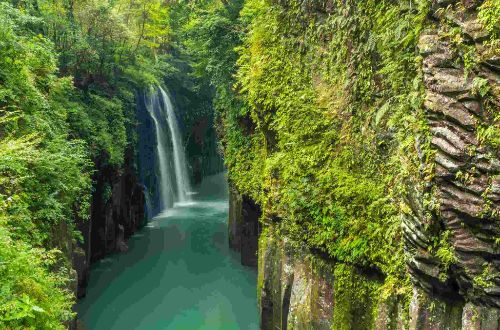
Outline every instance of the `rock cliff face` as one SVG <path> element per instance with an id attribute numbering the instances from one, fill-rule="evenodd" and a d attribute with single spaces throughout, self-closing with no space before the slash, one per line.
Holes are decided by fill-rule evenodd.
<path id="1" fill-rule="evenodd" d="M 417 316 L 412 324 L 416 328 L 430 328 L 438 324 L 430 318 L 428 297 L 436 298 L 442 306 L 441 311 L 436 310 L 443 318 L 446 314 L 451 328 L 484 329 L 497 329 L 500 304 L 500 250 L 496 240 L 500 235 L 500 179 L 500 164 L 497 150 L 479 141 L 479 127 L 491 125 L 487 102 L 493 102 L 493 109 L 498 110 L 500 78 L 498 57 L 483 52 L 488 35 L 478 22 L 477 13 L 478 2 L 469 1 L 462 3 L 454 2 L 455 7 L 444 9 L 449 3 L 435 3 L 431 9 L 431 18 L 437 22 L 420 36 L 419 51 L 423 59 L 422 69 L 424 76 L 425 94 L 424 109 L 431 136 L 431 148 L 435 155 L 429 164 L 435 169 L 432 181 L 425 186 L 418 187 L 409 198 L 412 214 L 404 217 L 403 226 L 409 259 L 409 269 L 416 288 L 412 303 L 412 313 Z M 450 28 L 458 29 L 465 38 L 464 42 L 478 53 L 479 69 L 466 72 L 463 54 L 457 51 L 449 35 Z M 443 260 L 430 253 L 435 247 L 435 237 L 445 240 L 450 252 L 450 266 L 443 266 Z M 482 80 L 490 85 L 492 97 L 487 101 L 475 89 Z M 428 207 L 425 195 L 435 207 Z M 445 304 L 446 299 L 453 299 L 454 304 Z M 444 18 L 449 24 L 440 24 Z M 423 158 L 421 163 L 430 166 Z"/>
<path id="2" fill-rule="evenodd" d="M 77 228 L 82 232 L 83 242 L 77 242 L 72 235 L 71 230 L 66 222 L 62 222 L 53 228 L 51 246 L 58 248 L 72 263 L 69 276 L 71 280 L 68 284 L 68 289 L 75 293 L 78 298 L 84 297 L 90 274 L 89 268 L 91 263 L 100 259 L 110 253 L 127 251 L 126 239 L 146 223 L 145 210 L 145 197 L 142 185 L 138 180 L 132 168 L 133 160 L 133 155 L 130 149 L 126 156 L 125 165 L 120 169 L 106 167 L 96 172 L 96 184 L 91 207 L 91 217 L 89 221 L 77 219 Z M 68 329 L 77 329 L 77 318 L 67 324 Z M 109 191 L 103 187 L 110 187 Z"/>
<path id="3" fill-rule="evenodd" d="M 258 239 L 260 228 L 259 219 L 261 215 L 260 207 L 250 198 L 239 194 L 234 185 L 229 184 L 229 201 L 230 205 L 229 210 L 229 244 L 232 249 L 241 253 L 241 263 L 246 266 L 257 267 L 257 261 Z"/>
<path id="4" fill-rule="evenodd" d="M 402 226 L 408 274 L 411 280 L 412 294 L 404 296 L 394 291 L 386 292 L 384 286 L 386 277 L 375 269 L 363 269 L 353 265 L 342 264 L 287 238 L 270 223 L 262 229 L 253 221 L 261 215 L 257 205 L 241 194 L 232 186 L 230 193 L 229 239 L 232 247 L 248 256 L 246 241 L 256 233 L 260 234 L 258 249 L 258 287 L 261 325 L 263 329 L 500 329 L 500 169 L 499 150 L 485 142 L 481 132 L 491 125 L 500 108 L 500 61 L 497 52 L 488 51 L 489 34 L 478 20 L 480 1 L 432 1 L 424 29 L 420 35 L 415 57 L 421 62 L 423 104 L 422 108 L 427 134 L 416 139 L 420 169 L 412 174 L 418 183 L 409 185 L 402 202 L 409 211 L 402 210 Z M 306 1 L 301 2 L 306 11 L 327 15 L 334 1 Z M 476 53 L 473 68 L 468 67 L 470 53 Z M 291 1 L 280 0 L 284 11 Z M 456 36 L 462 38 L 458 47 Z M 480 90 L 487 85 L 489 90 Z"/>
<path id="5" fill-rule="evenodd" d="M 273 232 L 272 228 L 267 228 L 259 238 L 258 283 L 258 299 L 262 329 L 377 329 L 381 330 L 390 329 L 465 329 L 470 330 L 483 329 L 494 330 L 499 329 L 500 314 L 498 309 L 485 305 L 453 299 L 451 295 L 447 297 L 421 290 L 421 286 L 416 280 L 410 304 L 393 292 L 384 300 L 379 299 L 383 283 L 383 276 L 372 270 L 361 269 L 322 258 Z"/>
<path id="6" fill-rule="evenodd" d="M 83 234 L 83 243 L 76 246 L 72 253 L 73 266 L 77 274 L 77 294 L 79 298 L 85 296 L 89 275 L 89 268 L 90 264 L 113 252 L 122 252 L 127 250 L 126 239 L 139 229 L 146 224 L 145 209 L 145 198 L 143 186 L 139 181 L 132 168 L 133 156 L 131 149 L 127 153 L 124 168 L 120 170 L 115 168 L 104 168 L 97 172 L 95 179 L 96 184 L 91 207 L 91 221 L 79 221 L 78 228 Z"/>
<path id="7" fill-rule="evenodd" d="M 392 297 L 381 303 L 377 298 L 378 290 L 382 284 L 380 274 L 374 271 L 369 271 L 333 262 L 314 255 L 292 242 L 280 237 L 270 226 L 260 238 L 259 251 L 259 260 L 258 287 L 261 324 L 261 329 L 316 329 L 320 330 L 339 329 L 405 329 L 405 315 L 402 302 Z"/>

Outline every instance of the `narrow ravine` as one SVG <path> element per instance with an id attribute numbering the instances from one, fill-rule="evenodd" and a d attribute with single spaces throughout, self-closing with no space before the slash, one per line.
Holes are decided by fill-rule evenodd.
<path id="1" fill-rule="evenodd" d="M 198 189 L 198 195 L 194 196 L 193 202 L 172 208 L 152 219 L 146 227 L 129 240 L 129 252 L 113 255 L 96 263 L 93 267 L 87 295 L 76 307 L 86 330 L 100 329 L 258 329 L 258 320 L 256 300 L 256 274 L 254 270 L 241 266 L 237 255 L 229 250 L 227 240 L 227 218 L 228 208 L 227 185 L 223 174 L 206 178 Z"/>

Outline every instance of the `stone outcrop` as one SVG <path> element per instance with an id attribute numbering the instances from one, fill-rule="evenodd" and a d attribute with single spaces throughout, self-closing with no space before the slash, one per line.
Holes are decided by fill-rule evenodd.
<path id="1" fill-rule="evenodd" d="M 404 201 L 410 211 L 403 210 L 402 223 L 408 266 L 413 288 L 410 296 L 391 296 L 380 299 L 378 290 L 385 280 L 375 271 L 365 270 L 333 261 L 317 255 L 274 231 L 271 225 L 265 227 L 259 239 L 258 266 L 258 283 L 259 305 L 262 329 L 429 329 L 500 330 L 500 195 L 500 152 L 481 138 L 481 131 L 491 125 L 500 108 L 500 61 L 497 53 L 488 51 L 488 35 L 478 18 L 478 9 L 483 1 L 435 1 L 431 3 L 426 29 L 421 33 L 416 51 L 421 59 L 423 82 L 423 112 L 427 131 L 417 138 L 416 148 L 419 152 L 420 172 L 414 173 L 416 180 L 408 185 Z M 230 243 L 234 249 L 240 249 L 243 206 L 243 198 L 234 188 L 231 192 Z M 334 1 L 300 1 L 301 10 L 296 12 L 307 24 L 307 14 L 320 21 L 330 13 Z M 467 56 L 453 37 L 458 32 L 462 45 L 475 52 L 477 63 L 466 67 Z M 290 1 L 275 0 L 285 8 L 289 7 Z M 489 91 L 481 90 L 481 84 L 488 84 Z"/>
<path id="2" fill-rule="evenodd" d="M 313 254 L 297 244 L 277 235 L 271 228 L 266 228 L 259 239 L 258 298 L 261 326 L 262 330 L 345 329 L 368 329 L 385 330 L 389 329 L 470 330 L 499 330 L 499 309 L 477 305 L 430 294 L 419 287 L 415 285 L 409 307 L 405 297 L 394 294 L 384 298 L 380 297 L 383 278 L 378 272 L 358 268 L 328 260 Z"/>
<path id="3" fill-rule="evenodd" d="M 323 330 L 338 329 L 406 329 L 405 314 L 401 301 L 396 297 L 380 300 L 377 293 L 382 283 L 378 273 L 359 269 L 324 259 L 311 253 L 285 238 L 279 237 L 270 226 L 262 234 L 259 245 L 258 290 L 261 330 L 308 329 Z"/>
<path id="4" fill-rule="evenodd" d="M 257 261 L 258 239 L 260 228 L 259 219 L 261 215 L 260 207 L 249 197 L 239 194 L 234 186 L 230 183 L 229 188 L 229 219 L 228 224 L 229 236 L 229 246 L 234 250 L 240 252 L 241 256 L 241 262 L 244 266 L 257 267 Z"/>
<path id="5" fill-rule="evenodd" d="M 419 50 L 422 56 L 425 91 L 424 109 L 430 132 L 430 148 L 434 156 L 430 162 L 422 156 L 421 160 L 423 164 L 434 168 L 434 175 L 431 181 L 418 187 L 412 187 L 407 202 L 412 210 L 411 214 L 404 216 L 403 225 L 410 270 L 415 288 L 411 314 L 415 316 L 410 326 L 415 329 L 499 329 L 500 289 L 500 249 L 496 240 L 500 235 L 500 164 L 498 151 L 478 140 L 478 129 L 491 124 L 489 115 L 485 110 L 485 100 L 475 88 L 474 84 L 483 79 L 491 86 L 492 100 L 498 112 L 500 77 L 498 67 L 493 66 L 498 60 L 481 54 L 487 34 L 477 19 L 477 3 L 470 1 L 457 11 L 447 5 L 458 1 L 449 1 L 445 3 L 434 3 L 432 13 L 437 21 L 444 14 L 450 25 L 461 30 L 465 43 L 475 48 L 481 59 L 477 70 L 466 72 L 461 55 L 446 34 L 450 29 L 440 22 L 420 35 Z M 445 247 L 452 257 L 447 263 L 438 257 L 436 251 Z M 430 304 L 438 307 L 431 313 Z M 441 241 L 436 245 L 436 238 Z"/>
<path id="6" fill-rule="evenodd" d="M 98 171 L 95 178 L 95 189 L 92 200 L 90 221 L 78 221 L 77 225 L 83 236 L 83 242 L 76 245 L 72 253 L 73 267 L 76 271 L 78 283 L 77 288 L 77 294 L 79 298 L 85 296 L 89 275 L 89 268 L 90 264 L 113 252 L 123 252 L 127 250 L 126 239 L 146 224 L 144 187 L 139 181 L 132 167 L 133 161 L 133 154 L 130 149 L 127 153 L 124 168 L 120 169 L 105 167 Z"/>

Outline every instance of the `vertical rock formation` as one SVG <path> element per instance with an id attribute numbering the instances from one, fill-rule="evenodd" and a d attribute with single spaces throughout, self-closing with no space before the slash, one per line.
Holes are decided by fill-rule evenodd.
<path id="1" fill-rule="evenodd" d="M 241 263 L 246 266 L 255 267 L 257 266 L 258 237 L 260 228 L 259 223 L 259 219 L 261 215 L 260 207 L 248 196 L 240 195 L 234 186 L 235 185 L 229 184 L 229 223 L 228 227 L 229 231 L 229 245 L 234 250 L 240 252 L 241 256 Z"/>
<path id="2" fill-rule="evenodd" d="M 404 329 L 406 315 L 401 301 L 395 298 L 380 302 L 378 298 L 380 288 L 383 282 L 380 274 L 373 270 L 365 270 L 342 264 L 337 264 L 333 261 L 313 254 L 297 244 L 279 236 L 271 226 L 267 228 L 261 237 L 259 246 L 258 283 L 261 329 L 313 329 L 317 330 L 342 329 Z"/>
<path id="3" fill-rule="evenodd" d="M 89 277 L 89 264 L 96 261 L 113 252 L 122 252 L 127 250 L 126 239 L 139 229 L 146 224 L 145 209 L 145 199 L 144 190 L 133 169 L 133 151 L 129 149 L 126 155 L 125 165 L 122 170 L 106 167 L 97 172 L 96 179 L 96 186 L 91 207 L 91 221 L 78 221 L 78 229 L 83 233 L 83 242 L 75 247 L 72 254 L 73 266 L 78 276 L 77 297 L 84 297 Z"/>
<path id="4" fill-rule="evenodd" d="M 488 35 L 477 19 L 477 3 L 473 1 L 464 2 L 450 1 L 445 3 L 437 2 L 431 9 L 431 16 L 437 22 L 420 36 L 419 51 L 423 59 L 425 94 L 424 109 L 431 136 L 431 149 L 435 156 L 429 163 L 422 159 L 424 166 L 432 166 L 435 170 L 431 182 L 416 189 L 408 199 L 413 213 L 404 217 L 403 224 L 411 274 L 415 286 L 411 312 L 412 319 L 411 328 L 420 329 L 438 328 L 495 329 L 499 328 L 500 288 L 500 251 L 497 240 L 500 235 L 500 164 L 497 150 L 480 141 L 478 132 L 481 127 L 491 125 L 491 116 L 486 109 L 486 100 L 476 88 L 479 82 L 489 82 L 493 105 L 498 112 L 499 88 L 500 81 L 498 58 L 483 53 Z M 479 63 L 476 70 L 467 70 L 463 53 L 458 50 L 449 34 L 452 28 L 465 38 L 462 42 L 476 51 Z M 448 260 L 439 257 L 438 249 L 449 254 Z"/>
<path id="5" fill-rule="evenodd" d="M 490 43 L 490 35 L 478 18 L 479 8 L 483 1 L 436 1 L 431 2 L 414 54 L 410 53 L 421 64 L 422 82 L 423 112 L 422 134 L 415 139 L 420 168 L 411 173 L 416 179 L 405 191 L 401 209 L 405 251 L 411 285 L 399 283 L 386 292 L 388 274 L 381 274 L 378 269 L 368 269 L 334 260 L 300 242 L 292 241 L 272 224 L 266 224 L 259 240 L 258 263 L 258 291 L 262 329 L 459 329 L 492 330 L 500 329 L 500 170 L 499 151 L 483 132 L 493 124 L 500 108 L 500 62 L 497 51 Z M 274 9 L 282 13 L 289 10 L 304 20 L 304 26 L 318 24 L 324 31 L 330 28 L 317 23 L 330 14 L 332 6 L 346 6 L 344 19 L 354 13 L 354 2 L 310 1 L 295 2 L 284 0 L 276 0 Z M 242 251 L 247 233 L 243 228 L 252 218 L 252 204 L 231 185 L 229 233 L 231 247 Z M 398 285 L 413 288 L 402 294 L 396 292 Z M 356 67 L 349 62 L 349 75 L 356 76 Z M 391 132 L 383 132 L 390 139 Z"/>

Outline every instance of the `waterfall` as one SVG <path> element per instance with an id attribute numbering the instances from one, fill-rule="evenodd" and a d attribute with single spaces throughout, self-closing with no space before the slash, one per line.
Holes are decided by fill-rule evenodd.
<path id="1" fill-rule="evenodd" d="M 170 130 L 173 147 L 173 157 L 175 174 L 177 193 L 178 202 L 187 202 L 189 198 L 188 192 L 190 192 L 190 188 L 184 151 L 184 150 L 178 124 L 174 110 L 174 107 L 168 94 L 160 87 L 159 89 L 162 97 L 164 107 L 162 108 L 166 110 L 166 119 Z"/>
<path id="2" fill-rule="evenodd" d="M 163 210 L 173 205 L 174 201 L 173 193 L 171 187 L 167 156 L 167 148 L 166 143 L 167 141 L 164 130 L 161 124 L 157 111 L 161 106 L 157 95 L 152 88 L 147 101 L 146 99 L 146 108 L 150 115 L 154 123 L 157 143 L 157 154 L 159 165 L 160 174 L 158 180 L 160 199 L 160 210 Z"/>
<path id="3" fill-rule="evenodd" d="M 150 115 L 155 127 L 157 146 L 156 150 L 158 159 L 160 172 L 158 180 L 160 197 L 160 210 L 164 210 L 174 205 L 174 203 L 184 203 L 189 201 L 189 197 L 190 187 L 185 155 L 179 127 L 172 102 L 168 94 L 159 86 L 157 89 L 151 88 L 148 99 L 146 102 L 146 108 Z M 171 184 L 175 181 L 175 185 Z"/>

